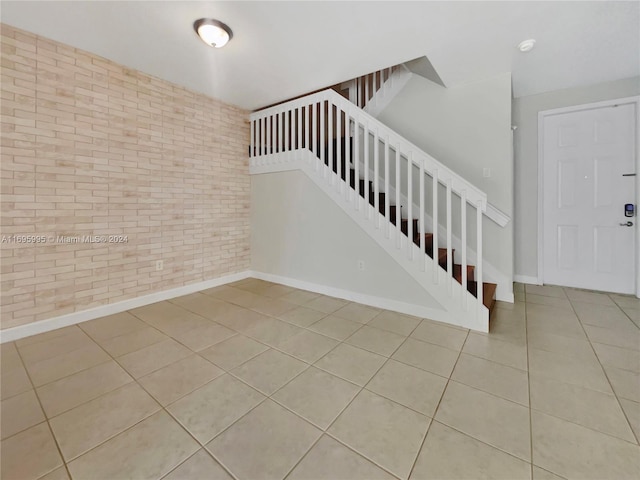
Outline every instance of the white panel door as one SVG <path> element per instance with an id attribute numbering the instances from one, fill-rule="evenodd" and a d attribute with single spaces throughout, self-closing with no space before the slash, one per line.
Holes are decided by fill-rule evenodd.
<path id="1" fill-rule="evenodd" d="M 623 205 L 635 202 L 635 177 L 623 175 L 635 172 L 635 104 L 626 104 L 550 115 L 543 118 L 543 283 L 614 292 L 635 293 L 636 218 L 625 218 Z M 633 227 L 619 225 L 628 221 L 633 222 Z"/>

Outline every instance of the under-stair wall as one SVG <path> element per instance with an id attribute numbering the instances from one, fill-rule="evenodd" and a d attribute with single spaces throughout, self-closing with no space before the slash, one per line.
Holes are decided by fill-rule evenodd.
<path id="1" fill-rule="evenodd" d="M 444 313 L 433 313 L 432 318 L 483 331 L 488 331 L 489 311 L 495 300 L 495 284 L 484 282 L 482 255 L 483 236 L 481 228 L 483 215 L 486 211 L 486 195 L 464 179 L 405 139 L 333 91 L 328 90 L 251 114 L 251 174 L 279 172 L 294 169 L 302 170 L 361 228 L 420 285 L 427 297 L 432 296 L 443 308 Z M 443 185 L 445 189 L 447 241 L 439 243 L 439 231 L 427 232 L 423 219 L 428 208 L 436 220 L 439 216 L 439 195 L 435 194 Z M 413 202 L 407 202 L 407 220 L 400 221 L 401 189 L 406 189 L 407 198 L 412 198 L 412 171 L 419 179 L 420 202 L 413 212 Z M 390 196 L 390 168 L 393 163 L 399 172 L 403 165 L 408 172 L 407 183 L 400 185 L 401 174 L 395 176 L 395 199 Z M 453 224 L 461 224 L 461 249 L 455 253 L 452 240 Z M 476 246 L 478 262 L 475 266 L 468 262 L 469 244 Z M 452 207 L 455 196 L 461 200 L 455 213 Z M 384 193 L 375 179 L 383 178 Z M 468 234 L 475 231 L 467 226 L 476 224 L 476 236 Z M 431 198 L 426 198 L 430 187 L 434 193 Z M 472 207 L 472 215 L 468 215 L 468 206 Z M 440 222 L 434 220 L 436 230 Z M 318 124 L 328 127 L 318 129 Z"/>
<path id="2" fill-rule="evenodd" d="M 498 285 L 497 299 L 505 301 L 513 301 L 513 234 L 514 230 L 513 209 L 514 198 L 513 185 L 513 152 L 511 144 L 511 84 L 510 74 L 505 74 L 497 77 L 469 84 L 445 88 L 414 74 L 404 87 L 377 116 L 378 120 L 404 136 L 413 143 L 442 162 L 485 192 L 489 207 L 494 206 L 511 219 L 505 226 L 500 226 L 485 215 L 483 222 L 485 241 L 483 250 L 486 275 Z M 484 168 L 490 168 L 489 177 L 484 176 Z"/>

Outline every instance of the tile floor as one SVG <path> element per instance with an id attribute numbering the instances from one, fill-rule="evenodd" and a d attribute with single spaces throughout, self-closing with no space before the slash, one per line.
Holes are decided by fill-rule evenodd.
<path id="1" fill-rule="evenodd" d="M 515 304 L 498 304 L 489 335 L 377 309 L 258 280 L 247 280 L 1 345 L 1 479 L 231 479 L 425 479 L 429 478 L 548 479 L 566 478 L 637 479 L 640 474 L 640 300 L 555 287 L 518 286 Z"/>

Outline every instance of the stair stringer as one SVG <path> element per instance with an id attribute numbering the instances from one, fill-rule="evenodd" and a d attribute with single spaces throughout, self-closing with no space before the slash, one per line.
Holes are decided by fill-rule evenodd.
<path id="1" fill-rule="evenodd" d="M 483 305 L 478 305 L 478 300 L 432 259 L 404 235 L 397 236 L 398 231 L 396 227 L 355 192 L 351 187 L 310 151 L 305 148 L 286 152 L 273 154 L 250 159 L 250 174 L 258 174 L 297 170 L 301 170 L 415 280 L 420 286 L 440 303 L 444 310 L 430 309 L 429 315 L 430 319 L 483 332 L 489 332 L 489 310 Z M 467 307 L 463 307 L 463 299 Z"/>

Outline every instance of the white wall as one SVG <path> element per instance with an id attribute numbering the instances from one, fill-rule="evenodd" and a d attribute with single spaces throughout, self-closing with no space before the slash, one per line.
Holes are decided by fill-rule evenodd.
<path id="1" fill-rule="evenodd" d="M 485 192 L 490 202 L 509 216 L 513 216 L 513 165 L 511 139 L 511 75 L 507 73 L 479 82 L 446 88 L 414 74 L 405 87 L 377 118 Z M 500 227 L 485 217 L 483 222 L 484 258 L 511 283 L 513 274 L 513 221 L 505 227 Z M 483 168 L 490 168 L 492 175 L 488 178 L 483 177 Z"/>
<path id="2" fill-rule="evenodd" d="M 592 86 L 560 90 L 541 94 L 516 98 L 513 102 L 513 122 L 518 128 L 514 134 L 515 150 L 515 214 L 514 218 L 515 234 L 515 274 L 532 280 L 537 277 L 537 260 L 538 170 L 538 151 L 537 146 L 538 136 L 537 125 L 539 112 L 552 109 L 632 96 L 640 94 L 640 76 L 617 81 L 598 84 Z"/>
<path id="3" fill-rule="evenodd" d="M 441 305 L 428 293 L 330 198 L 323 192 L 300 170 L 251 176 L 251 226 L 252 270 L 380 298 L 433 309 L 442 310 Z M 365 271 L 358 270 L 358 260 L 365 261 Z"/>

